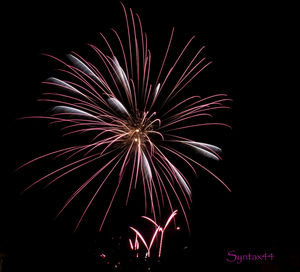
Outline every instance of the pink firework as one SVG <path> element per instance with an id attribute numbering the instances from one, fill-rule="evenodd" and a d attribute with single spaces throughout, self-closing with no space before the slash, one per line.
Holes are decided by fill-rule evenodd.
<path id="1" fill-rule="evenodd" d="M 137 251 L 139 248 L 138 238 L 141 240 L 147 250 L 147 252 L 146 256 L 150 258 L 150 252 L 154 242 L 158 236 L 159 232 L 161 233 L 159 247 L 158 256 L 160 259 L 161 255 L 162 247 L 164 235 L 164 233 L 170 223 L 177 213 L 176 209 L 169 217 L 166 221 L 165 225 L 162 227 L 157 224 L 154 220 L 148 217 L 144 216 L 142 217 L 149 221 L 155 226 L 155 230 L 151 238 L 151 240 L 149 244 L 148 245 L 146 241 L 142 234 L 136 229 L 130 226 L 130 229 L 134 231 L 136 235 L 135 237 L 135 241 L 134 244 L 130 238 L 129 242 L 131 250 Z M 138 253 L 137 256 L 138 258 Z"/>
<path id="2" fill-rule="evenodd" d="M 193 128 L 209 126 L 230 126 L 223 123 L 209 121 L 216 110 L 230 108 L 225 104 L 230 101 L 226 94 L 215 94 L 204 98 L 194 95 L 189 97 L 183 91 L 194 78 L 211 63 L 201 56 L 204 47 L 201 47 L 191 59 L 184 61 L 188 64 L 180 71 L 177 67 L 194 39 L 194 35 L 177 54 L 175 61 L 167 68 L 174 31 L 173 27 L 159 70 L 150 71 L 151 53 L 148 47 L 147 35 L 144 33 L 140 17 L 131 10 L 127 11 L 122 4 L 125 16 L 127 41 L 124 43 L 117 31 L 113 29 L 114 43 L 101 34 L 107 46 L 107 53 L 93 45 L 88 44 L 95 53 L 97 62 L 91 62 L 74 52 L 67 55 L 67 62 L 53 56 L 47 55 L 61 64 L 61 79 L 52 76 L 44 82 L 51 89 L 39 100 L 54 103 L 53 111 L 47 116 L 33 116 L 28 118 L 47 118 L 53 123 L 61 124 L 65 135 L 80 134 L 83 139 L 89 139 L 86 144 L 70 146 L 44 155 L 27 162 L 24 166 L 46 157 L 66 157 L 66 163 L 61 167 L 51 172 L 32 183 L 26 190 L 47 179 L 49 185 L 71 173 L 93 163 L 101 166 L 74 191 L 62 208 L 59 214 L 94 180 L 100 183 L 88 202 L 76 225 L 77 229 L 89 208 L 103 186 L 114 173 L 118 172 L 118 180 L 109 200 L 99 230 L 101 230 L 122 183 L 127 182 L 128 190 L 125 205 L 129 201 L 131 193 L 137 188 L 137 184 L 143 184 L 145 204 L 145 214 L 150 212 L 155 220 L 161 213 L 161 205 L 173 212 L 177 206 L 182 212 L 188 225 L 187 210 L 191 205 L 191 186 L 188 179 L 182 172 L 183 167 L 176 166 L 175 160 L 188 166 L 196 174 L 196 167 L 202 168 L 223 184 L 229 190 L 224 182 L 188 153 L 194 153 L 216 160 L 220 159 L 220 148 L 188 137 Z M 174 69 L 178 76 L 174 81 Z M 129 178 L 123 178 L 126 172 Z"/>

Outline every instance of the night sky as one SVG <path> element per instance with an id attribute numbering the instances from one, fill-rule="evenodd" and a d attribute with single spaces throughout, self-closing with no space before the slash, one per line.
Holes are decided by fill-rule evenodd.
<path id="1" fill-rule="evenodd" d="M 190 212 L 191 234 L 186 229 L 183 218 L 177 218 L 181 230 L 167 232 L 162 261 L 152 265 L 152 271 L 231 271 L 294 271 L 299 263 L 299 192 L 290 154 L 294 147 L 288 122 L 293 115 L 288 112 L 294 99 L 293 89 L 287 85 L 284 61 L 288 50 L 284 46 L 288 33 L 280 28 L 283 22 L 277 12 L 280 7 L 264 7 L 258 4 L 220 4 L 216 2 L 169 1 L 123 1 L 127 8 L 132 7 L 140 16 L 149 39 L 149 46 L 158 65 L 163 57 L 172 27 L 175 26 L 174 47 L 181 48 L 191 36 L 197 35 L 191 50 L 206 46 L 204 55 L 214 62 L 189 86 L 204 96 L 224 91 L 233 99 L 232 110 L 221 116 L 233 129 L 220 128 L 196 131 L 199 139 L 222 147 L 223 153 L 221 163 L 205 161 L 207 166 L 223 179 L 231 189 L 231 193 L 204 171 L 200 171 L 198 178 L 190 176 L 193 188 L 193 204 Z M 74 189 L 74 175 L 60 184 L 48 187 L 38 186 L 22 194 L 23 190 L 31 183 L 57 164 L 54 160 L 47 160 L 16 172 L 16 167 L 37 156 L 67 145 L 71 138 L 61 138 L 59 129 L 48 125 L 47 121 L 33 120 L 16 120 L 21 117 L 40 114 L 46 111 L 47 105 L 36 102 L 42 91 L 41 82 L 51 76 L 58 65 L 41 54 L 48 53 L 61 58 L 72 50 L 91 57 L 86 43 L 104 46 L 98 32 L 108 33 L 111 27 L 125 30 L 124 18 L 120 3 L 114 0 L 104 4 L 100 1 L 92 3 L 85 1 L 68 5 L 42 2 L 35 5 L 10 6 L 8 19 L 2 39 L 2 67 L 1 102 L 3 128 L 0 199 L 0 254 L 4 252 L 3 272 L 18 271 L 135 271 L 146 271 L 145 267 L 134 268 L 128 252 L 129 225 L 142 224 L 141 217 L 143 208 L 137 195 L 126 208 L 121 200 L 117 200 L 102 232 L 98 232 L 102 203 L 99 198 L 75 234 L 73 229 L 88 196 L 83 194 L 75 204 L 55 220 L 56 214 Z M 226 262 L 227 252 L 234 249 L 239 254 L 256 254 L 273 253 L 276 257 L 274 261 L 250 263 L 238 265 Z M 105 252 L 109 257 L 104 260 L 99 255 Z M 120 262 L 118 269 L 113 267 Z"/>

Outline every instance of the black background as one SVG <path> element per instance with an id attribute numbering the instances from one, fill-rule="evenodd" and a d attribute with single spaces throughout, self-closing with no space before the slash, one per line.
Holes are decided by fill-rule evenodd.
<path id="1" fill-rule="evenodd" d="M 222 165 L 216 165 L 217 174 L 222 177 L 232 190 L 231 194 L 212 179 L 201 181 L 201 186 L 195 184 L 193 193 L 191 255 L 176 261 L 176 271 L 200 271 L 209 266 L 210 271 L 293 271 L 299 259 L 299 192 L 296 185 L 298 181 L 293 174 L 291 151 L 295 149 L 291 136 L 296 123 L 289 122 L 293 116 L 289 111 L 295 98 L 294 89 L 289 86 L 286 75 L 289 46 L 287 41 L 289 25 L 284 17 L 289 11 L 280 6 L 262 6 L 258 4 L 221 4 L 216 2 L 170 1 L 150 1 L 144 2 L 124 1 L 125 5 L 134 9 L 141 17 L 145 30 L 148 34 L 150 47 L 161 60 L 172 27 L 175 26 L 174 43 L 181 47 L 190 36 L 196 35 L 195 48 L 206 46 L 205 55 L 214 62 L 199 78 L 197 85 L 205 93 L 226 91 L 233 100 L 229 123 L 233 126 L 232 131 L 221 129 L 209 136 L 222 145 L 224 152 Z M 55 149 L 59 136 L 55 130 L 48 129 L 46 122 L 26 121 L 15 121 L 20 117 L 40 113 L 36 100 L 41 92 L 40 82 L 50 76 L 54 67 L 41 53 L 49 53 L 61 57 L 72 50 L 86 50 L 86 42 L 98 43 L 98 31 L 108 32 L 110 28 L 125 24 L 121 6 L 118 1 L 91 3 L 87 1 L 73 4 L 38 3 L 34 5 L 12 6 L 7 9 L 10 14 L 6 22 L 7 27 L 2 38 L 2 55 L 4 71 L 2 75 L 1 94 L 3 136 L 2 145 L 1 214 L 0 251 L 7 254 L 2 271 L 100 271 L 95 256 L 97 229 L 84 227 L 74 235 L 72 225 L 75 221 L 70 214 L 61 219 L 53 220 L 59 206 L 58 202 L 69 195 L 61 193 L 53 200 L 55 188 L 47 192 L 40 188 L 21 195 L 30 174 L 14 173 L 16 166 L 35 156 Z M 266 252 L 276 254 L 276 260 L 265 265 L 261 264 L 236 265 L 226 263 L 225 258 L 229 249 L 242 253 L 262 254 Z"/>

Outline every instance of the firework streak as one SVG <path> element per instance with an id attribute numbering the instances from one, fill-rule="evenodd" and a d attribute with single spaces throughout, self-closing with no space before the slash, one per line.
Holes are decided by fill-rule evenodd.
<path id="1" fill-rule="evenodd" d="M 158 256 L 160 259 L 161 255 L 162 246 L 164 235 L 164 233 L 172 219 L 176 216 L 177 212 L 177 210 L 175 210 L 169 217 L 166 221 L 164 227 L 159 226 L 154 220 L 146 216 L 141 216 L 150 222 L 155 226 L 155 230 L 150 242 L 149 245 L 147 243 L 145 239 L 139 231 L 132 227 L 130 227 L 135 233 L 136 234 L 134 244 L 130 238 L 129 242 L 131 250 L 138 251 L 139 247 L 139 243 L 137 238 L 141 238 L 140 239 L 146 248 L 147 250 L 147 257 L 150 257 L 150 251 L 153 244 L 158 235 L 159 231 L 161 234 L 159 248 Z M 138 252 L 137 255 L 138 257 Z"/>
<path id="2" fill-rule="evenodd" d="M 205 57 L 200 57 L 204 47 L 200 48 L 187 62 L 181 73 L 174 79 L 173 72 L 189 47 L 194 37 L 194 35 L 177 54 L 175 61 L 170 60 L 171 66 L 166 68 L 169 59 L 174 30 L 172 30 L 160 68 L 156 71 L 150 73 L 151 61 L 151 53 L 148 47 L 147 35 L 144 33 L 140 17 L 130 9 L 128 10 L 122 5 L 125 14 L 127 42 L 124 43 L 117 31 L 112 29 L 115 43 L 110 43 L 104 35 L 100 33 L 107 46 L 107 54 L 92 44 L 88 44 L 94 52 L 99 65 L 90 62 L 75 52 L 67 55 L 67 62 L 47 54 L 62 66 L 59 71 L 65 79 L 51 77 L 44 82 L 51 91 L 45 92 L 40 100 L 53 103 L 52 111 L 46 116 L 33 116 L 25 118 L 45 118 L 56 124 L 61 124 L 65 135 L 77 134 L 92 135 L 87 144 L 70 146 L 38 157 L 24 164 L 20 168 L 38 160 L 48 157 L 66 157 L 67 163 L 32 183 L 26 190 L 46 179 L 49 185 L 70 173 L 87 165 L 101 161 L 101 167 L 82 183 L 67 200 L 59 214 L 91 183 L 95 181 L 99 182 L 98 187 L 91 197 L 79 219 L 75 229 L 77 229 L 92 203 L 105 183 L 113 173 L 118 172 L 118 180 L 107 205 L 99 230 L 101 230 L 116 196 L 125 173 L 129 173 L 127 198 L 125 202 L 126 206 L 131 194 L 141 182 L 143 186 L 145 205 L 145 213 L 150 212 L 155 220 L 161 213 L 161 206 L 168 207 L 172 213 L 177 205 L 182 212 L 189 228 L 186 210 L 191 205 L 191 185 L 179 168 L 174 165 L 174 159 L 187 165 L 196 174 L 196 167 L 202 168 L 223 184 L 229 190 L 222 180 L 187 153 L 194 153 L 219 161 L 221 149 L 214 145 L 196 141 L 185 136 L 191 132 L 193 128 L 209 126 L 230 126 L 223 123 L 211 122 L 210 120 L 216 110 L 230 108 L 225 104 L 230 101 L 226 94 L 216 94 L 203 98 L 199 96 L 184 96 L 182 92 L 193 79 L 210 64 Z M 153 80 L 152 74 L 156 74 Z"/>

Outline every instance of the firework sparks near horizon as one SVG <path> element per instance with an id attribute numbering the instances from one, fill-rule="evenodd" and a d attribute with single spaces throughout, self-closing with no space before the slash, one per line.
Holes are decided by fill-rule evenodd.
<path id="1" fill-rule="evenodd" d="M 146 256 L 150 258 L 150 252 L 154 242 L 157 238 L 158 237 L 158 233 L 161 233 L 160 238 L 158 254 L 159 259 L 161 256 L 164 233 L 170 223 L 177 213 L 177 209 L 171 213 L 171 214 L 166 221 L 163 227 L 159 225 L 152 219 L 146 216 L 142 216 L 142 217 L 150 222 L 155 226 L 155 230 L 151 238 L 151 240 L 149 244 L 148 245 L 146 241 L 142 234 L 136 229 L 130 226 L 130 229 L 133 230 L 136 235 L 135 238 L 134 242 L 130 239 L 129 238 L 129 242 L 131 250 L 138 251 L 139 249 L 139 245 L 138 238 L 141 240 L 147 250 Z M 137 256 L 138 258 L 138 254 L 137 252 Z"/>
<path id="2" fill-rule="evenodd" d="M 118 173 L 116 185 L 106 206 L 99 230 L 101 230 L 106 219 L 124 178 L 125 172 L 129 176 L 125 204 L 127 204 L 133 191 L 137 188 L 138 184 L 142 184 L 145 202 L 145 215 L 150 212 L 155 220 L 161 213 L 162 207 L 167 207 L 172 213 L 179 207 L 189 227 L 186 209 L 190 208 L 192 192 L 189 181 L 174 161 L 184 163 L 196 174 L 196 168 L 202 168 L 229 189 L 223 181 L 192 156 L 187 154 L 191 152 L 197 153 L 199 158 L 204 156 L 219 161 L 221 149 L 213 144 L 204 143 L 189 137 L 193 128 L 207 126 L 230 126 L 226 124 L 210 121 L 215 110 L 231 108 L 225 104 L 230 101 L 226 94 L 214 94 L 208 97 L 188 96 L 183 91 L 194 78 L 210 64 L 203 55 L 204 45 L 190 59 L 186 59 L 187 65 L 179 70 L 178 66 L 195 36 L 191 37 L 182 49 L 177 51 L 175 61 L 169 60 L 172 46 L 174 31 L 173 27 L 159 69 L 150 71 L 152 55 L 149 49 L 147 36 L 144 31 L 139 15 L 122 5 L 125 16 L 127 42 L 113 28 L 114 42 L 109 42 L 105 35 L 100 34 L 107 46 L 106 52 L 91 44 L 88 45 L 95 53 L 96 59 L 91 62 L 74 52 L 68 54 L 66 61 L 47 55 L 62 65 L 60 78 L 51 77 L 44 82 L 51 91 L 43 93 L 42 101 L 54 103 L 52 110 L 47 116 L 32 116 L 27 118 L 49 119 L 52 124 L 60 124 L 65 135 L 79 134 L 89 142 L 85 144 L 71 146 L 51 152 L 36 158 L 24 164 L 20 168 L 38 160 L 48 157 L 66 157 L 64 165 L 40 178 L 25 189 L 26 190 L 47 179 L 49 185 L 69 174 L 86 166 L 98 162 L 98 167 L 73 193 L 66 201 L 59 214 L 84 190 L 93 182 L 98 182 L 98 186 L 87 203 L 75 227 L 77 229 L 95 199 L 104 185 L 114 173 Z M 174 79 L 174 69 L 179 76 Z"/>

